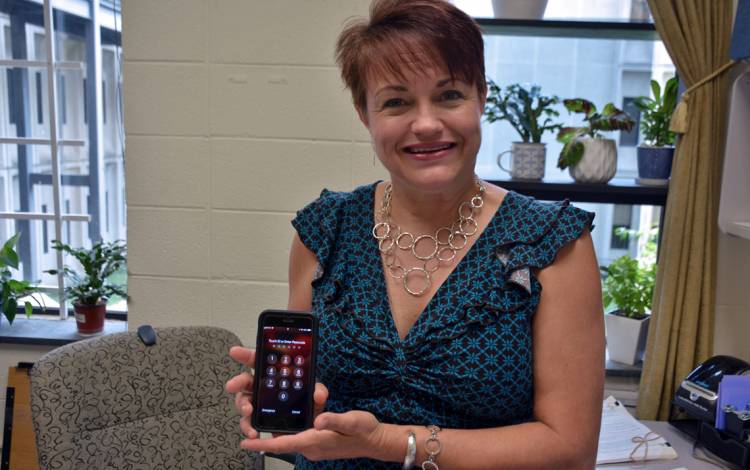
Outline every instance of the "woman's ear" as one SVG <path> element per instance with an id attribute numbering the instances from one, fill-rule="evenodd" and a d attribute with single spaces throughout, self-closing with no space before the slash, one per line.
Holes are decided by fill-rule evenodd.
<path id="1" fill-rule="evenodd" d="M 369 130 L 369 119 L 368 119 L 366 110 L 363 109 L 359 107 L 355 107 L 357 113 L 360 120 L 367 129 Z"/>

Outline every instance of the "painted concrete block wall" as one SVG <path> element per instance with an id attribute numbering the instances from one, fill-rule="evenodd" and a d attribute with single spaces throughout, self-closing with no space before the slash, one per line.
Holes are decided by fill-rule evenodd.
<path id="1" fill-rule="evenodd" d="M 349 17 L 366 14 L 369 0 L 336 0 L 300 1 L 194 0 L 130 0 L 123 4 L 124 101 L 127 143 L 126 162 L 130 288 L 129 322 L 132 329 L 143 323 L 158 325 L 209 324 L 229 328 L 246 343 L 254 342 L 256 315 L 265 308 L 285 308 L 287 297 L 287 259 L 293 232 L 290 222 L 296 211 L 317 196 L 323 187 L 343 190 L 384 177 L 382 169 L 373 165 L 368 136 L 352 108 L 349 93 L 343 88 L 334 60 L 334 40 Z"/>
<path id="2" fill-rule="evenodd" d="M 373 166 L 368 134 L 357 118 L 334 63 L 334 41 L 348 17 L 367 14 L 368 0 L 267 1 L 263 0 L 129 0 L 123 3 L 124 91 L 129 259 L 129 328 L 148 323 L 156 326 L 208 324 L 232 329 L 246 344 L 254 342 L 256 317 L 265 308 L 285 308 L 287 300 L 287 262 L 293 231 L 290 222 L 297 210 L 316 197 L 323 187 L 344 191 L 385 176 L 382 168 Z"/>

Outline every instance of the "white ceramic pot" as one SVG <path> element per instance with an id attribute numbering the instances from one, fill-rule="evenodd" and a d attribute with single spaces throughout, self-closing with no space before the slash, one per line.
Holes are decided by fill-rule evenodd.
<path id="1" fill-rule="evenodd" d="M 543 19 L 545 10 L 547 5 L 547 0 L 493 0 L 493 9 L 495 18 L 528 19 Z"/>
<path id="2" fill-rule="evenodd" d="M 638 320 L 608 313 L 605 316 L 606 340 L 609 359 L 615 361 L 630 365 L 635 365 L 638 361 L 642 360 L 645 349 L 650 315 Z"/>
<path id="3" fill-rule="evenodd" d="M 569 173 L 576 182 L 583 183 L 606 183 L 614 177 L 617 167 L 617 151 L 614 139 L 582 139 L 580 140 L 584 145 L 584 151 L 582 159 L 575 165 L 569 167 Z"/>

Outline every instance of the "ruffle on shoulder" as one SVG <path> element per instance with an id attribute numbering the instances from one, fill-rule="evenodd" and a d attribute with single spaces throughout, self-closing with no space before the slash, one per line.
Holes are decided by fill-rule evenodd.
<path id="1" fill-rule="evenodd" d="M 553 263 L 560 249 L 581 236 L 586 229 L 593 230 L 594 213 L 583 210 L 571 205 L 569 200 L 551 203 L 541 203 L 532 198 L 520 196 L 515 198 L 520 207 L 515 211 L 507 211 L 526 215 L 519 220 L 505 220 L 507 229 L 497 246 L 495 255 L 504 268 L 506 281 L 517 285 L 530 292 L 532 288 L 532 270 L 541 269 Z"/>
<path id="2" fill-rule="evenodd" d="M 296 216 L 291 222 L 302 242 L 308 249 L 314 253 L 318 261 L 318 267 L 313 281 L 320 279 L 324 272 L 326 272 L 331 255 L 331 251 L 335 243 L 342 219 L 342 213 L 347 194 L 323 189 L 319 197 L 297 212 Z"/>

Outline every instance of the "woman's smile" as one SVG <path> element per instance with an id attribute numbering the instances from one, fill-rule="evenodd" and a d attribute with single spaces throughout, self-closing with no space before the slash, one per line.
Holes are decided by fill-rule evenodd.
<path id="1" fill-rule="evenodd" d="M 456 148 L 456 143 L 452 142 L 432 142 L 430 143 L 421 143 L 404 147 L 404 152 L 408 157 L 418 161 L 432 161 L 439 160 L 455 152 L 452 151 Z"/>

